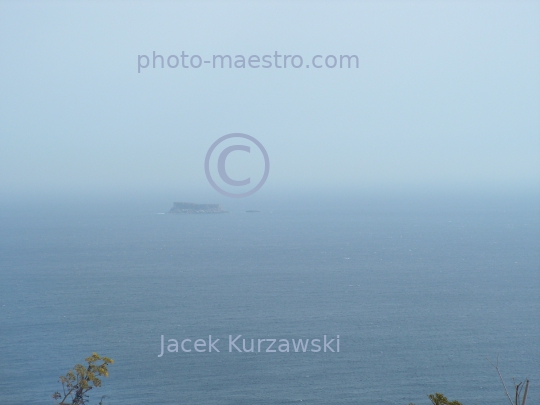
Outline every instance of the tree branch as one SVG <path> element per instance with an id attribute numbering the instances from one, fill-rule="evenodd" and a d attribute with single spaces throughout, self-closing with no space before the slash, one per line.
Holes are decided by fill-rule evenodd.
<path id="1" fill-rule="evenodd" d="M 509 394 L 503 379 L 498 366 L 498 360 L 499 356 L 497 356 L 497 361 L 496 365 L 492 363 L 490 359 L 488 357 L 487 359 L 490 364 L 495 368 L 498 374 L 505 391 L 506 395 L 508 398 L 511 404 L 512 405 L 520 405 L 518 404 L 514 404 Z"/>
<path id="2" fill-rule="evenodd" d="M 520 405 L 525 405 L 526 403 L 527 396 L 529 384 L 529 380 L 527 378 L 526 380 L 525 387 L 523 397 L 522 404 Z"/>

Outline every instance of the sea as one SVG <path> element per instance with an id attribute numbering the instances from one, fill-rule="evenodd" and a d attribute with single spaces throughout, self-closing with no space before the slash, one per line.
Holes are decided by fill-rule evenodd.
<path id="1" fill-rule="evenodd" d="M 497 363 L 511 395 L 514 382 L 530 380 L 527 405 L 540 404 L 540 200 L 536 194 L 470 192 L 457 195 L 439 194 L 372 196 L 307 195 L 303 197 L 237 201 L 228 200 L 192 201 L 187 198 L 139 201 L 135 198 L 68 201 L 2 201 L 0 215 L 0 405 L 54 405 L 52 393 L 63 390 L 58 378 L 94 352 L 115 359 L 101 387 L 89 391 L 89 404 L 120 405 L 376 404 L 387 405 L 430 404 L 427 394 L 439 392 L 464 404 L 508 404 L 504 389 L 493 365 Z M 221 203 L 227 214 L 167 214 L 174 200 L 201 203 Z M 266 351 L 273 338 L 276 342 L 320 339 L 335 340 L 323 350 Z M 229 351 L 229 340 L 240 335 L 238 343 L 262 340 L 261 352 Z M 175 351 L 174 341 L 184 342 L 192 352 Z M 209 335 L 219 351 L 207 352 Z M 162 335 L 167 345 L 160 357 Z"/>

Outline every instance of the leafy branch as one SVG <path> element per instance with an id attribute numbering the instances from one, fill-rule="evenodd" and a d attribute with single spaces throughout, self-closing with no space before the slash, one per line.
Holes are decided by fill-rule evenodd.
<path id="1" fill-rule="evenodd" d="M 85 359 L 88 364 L 86 367 L 80 364 L 75 365 L 73 369 L 68 371 L 66 375 L 60 376 L 59 381 L 62 385 L 63 395 L 58 391 L 51 396 L 56 400 L 61 398 L 60 405 L 85 405 L 87 402 L 87 392 L 94 388 L 100 387 L 102 383 L 100 376 L 108 377 L 108 365 L 114 364 L 114 360 L 107 357 L 102 357 L 94 352 L 91 356 Z"/>
<path id="2" fill-rule="evenodd" d="M 431 401 L 433 405 L 461 405 L 463 404 L 456 400 L 453 401 L 449 401 L 443 394 L 439 393 L 434 393 L 436 394 L 429 394 L 428 397 Z M 411 403 L 410 403 L 409 405 L 415 405 Z"/>

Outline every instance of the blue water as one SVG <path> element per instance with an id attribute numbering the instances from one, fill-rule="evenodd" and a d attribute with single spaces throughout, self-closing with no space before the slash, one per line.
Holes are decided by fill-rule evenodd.
<path id="1" fill-rule="evenodd" d="M 497 374 L 485 358 L 499 359 L 504 378 L 531 378 L 529 404 L 540 403 L 540 217 L 536 198 L 494 201 L 461 197 L 454 202 L 406 200 L 332 202 L 301 207 L 266 203 L 259 213 L 248 214 L 239 209 L 223 215 L 162 215 L 172 200 L 155 207 L 131 208 L 130 203 L 93 206 L 85 205 L 5 206 L 0 217 L 0 405 L 53 405 L 51 394 L 60 388 L 57 378 L 94 351 L 116 360 L 102 386 L 90 394 L 94 404 L 105 394 L 105 404 L 391 404 L 428 403 L 427 394 L 439 391 L 466 404 L 507 404 Z M 229 334 L 248 338 L 309 339 L 340 335 L 340 353 L 228 353 L 226 342 Z M 222 353 L 167 353 L 159 359 L 160 335 L 176 339 L 221 338 Z"/>

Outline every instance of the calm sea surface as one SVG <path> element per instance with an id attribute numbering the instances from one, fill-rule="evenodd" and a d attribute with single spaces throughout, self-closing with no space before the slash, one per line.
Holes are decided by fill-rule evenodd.
<path id="1" fill-rule="evenodd" d="M 116 360 L 102 386 L 90 394 L 94 405 L 105 394 L 105 404 L 381 404 L 428 404 L 427 393 L 441 392 L 466 404 L 507 404 L 495 371 L 485 359 L 500 357 L 501 370 L 511 386 L 511 377 L 531 379 L 529 405 L 540 404 L 540 217 L 536 199 L 495 202 L 462 198 L 459 203 L 398 202 L 313 204 L 308 207 L 265 204 L 257 214 L 238 210 L 222 215 L 167 215 L 164 207 L 136 209 L 125 206 L 6 206 L 0 215 L 0 405 L 53 405 L 51 394 L 60 388 L 57 377 L 95 351 Z M 240 335 L 248 339 L 319 339 L 340 335 L 340 353 L 228 353 L 228 335 Z M 219 338 L 220 353 L 167 353 L 159 359 L 161 334 L 167 339 Z"/>

